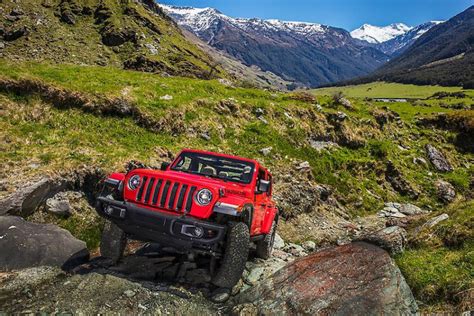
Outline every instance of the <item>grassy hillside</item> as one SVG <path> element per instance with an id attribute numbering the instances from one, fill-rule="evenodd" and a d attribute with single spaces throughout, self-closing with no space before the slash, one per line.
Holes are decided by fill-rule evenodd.
<path id="1" fill-rule="evenodd" d="M 443 242 L 454 238 L 441 236 L 433 243 L 412 243 L 410 250 L 397 259 L 419 299 L 429 304 L 458 302 L 455 294 L 473 286 L 467 279 L 472 271 L 472 205 L 474 170 L 474 151 L 462 144 L 474 132 L 474 112 L 452 106 L 451 96 L 430 99 L 424 103 L 385 103 L 350 97 L 350 106 L 328 95 L 315 97 L 306 93 L 282 93 L 225 86 L 216 80 L 207 81 L 187 78 L 171 78 L 108 67 L 8 62 L 3 59 L 0 63 L 0 101 L 2 114 L 0 118 L 0 165 L 3 182 L 0 195 L 4 196 L 32 177 L 74 170 L 83 166 L 100 168 L 106 172 L 124 169 L 125 162 L 134 159 L 153 165 L 159 164 L 163 151 L 176 152 L 184 147 L 224 152 L 258 159 L 271 170 L 280 185 L 302 177 L 296 167 L 303 161 L 309 161 L 310 175 L 301 182 L 303 187 L 313 182 L 328 187 L 350 219 L 373 215 L 382 208 L 384 202 L 410 202 L 434 212 L 431 216 L 448 211 L 452 219 L 443 225 L 444 232 L 461 232 L 462 243 Z M 307 214 L 287 214 L 282 220 L 280 232 L 288 241 L 300 241 L 313 238 L 325 209 L 321 204 Z M 450 173 L 437 172 L 430 163 L 421 164 L 413 162 L 417 158 L 426 158 L 425 144 L 433 144 L 444 153 L 454 168 Z M 449 208 L 436 197 L 435 180 L 449 181 L 456 189 L 456 200 Z M 62 222 L 63 227 L 69 228 L 79 236 L 88 235 L 88 246 L 97 245 L 98 231 L 87 226 L 80 232 L 69 227 L 77 224 Z M 395 168 L 399 177 L 414 193 L 406 194 L 395 188 L 386 175 Z M 425 95 L 434 92 L 418 91 L 411 87 L 413 95 Z M 263 155 L 261 148 L 273 147 L 269 155 Z M 465 97 L 457 101 L 472 104 L 472 97 Z M 315 143 L 332 145 L 327 149 L 316 148 Z M 299 228 L 303 223 L 309 227 L 303 233 Z M 467 132 L 467 138 L 458 138 Z M 447 260 L 437 260 L 441 256 Z"/>
<path id="2" fill-rule="evenodd" d="M 1 6 L 2 14 L 6 17 L 0 21 L 2 45 L 0 51 L 3 57 L 12 60 L 29 60 L 91 65 L 109 65 L 117 67 L 164 74 L 206 78 L 211 78 L 222 75 L 222 71 L 208 55 L 191 43 L 187 41 L 177 26 L 161 10 L 153 0 L 132 1 L 128 0 L 41 0 L 43 1 L 27 0 L 23 1 L 4 1 Z"/>
<path id="3" fill-rule="evenodd" d="M 339 87 L 322 88 L 313 90 L 311 91 L 316 95 L 332 95 L 335 93 L 340 91 L 349 97 L 354 98 L 396 98 L 419 99 L 425 99 L 430 97 L 437 92 L 465 92 L 469 97 L 474 97 L 474 90 L 463 90 L 462 87 L 423 86 L 409 84 L 405 84 L 385 82 L 373 82 L 371 83 Z"/>

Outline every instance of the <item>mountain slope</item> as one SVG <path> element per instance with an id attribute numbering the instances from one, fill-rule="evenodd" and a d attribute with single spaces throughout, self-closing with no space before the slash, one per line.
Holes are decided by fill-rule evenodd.
<path id="1" fill-rule="evenodd" d="M 474 6 L 471 6 L 463 12 L 443 23 L 435 26 L 418 38 L 415 43 L 399 56 L 380 68 L 371 78 L 400 82 L 423 84 L 458 85 L 470 86 L 474 85 Z"/>
<path id="2" fill-rule="evenodd" d="M 125 0 L 46 0 L 40 1 L 24 0 L 20 2 L 14 1 L 2 2 L 1 13 L 4 18 L 0 23 L 0 51 L 3 57 L 13 60 L 26 60 L 47 61 L 57 63 L 67 63 L 117 66 L 123 68 L 153 72 L 204 78 L 212 77 L 222 71 L 213 67 L 213 62 L 209 56 L 185 39 L 180 30 L 171 19 L 167 17 L 153 0 L 141 0 L 137 1 Z"/>
<path id="3" fill-rule="evenodd" d="M 367 24 L 362 25 L 360 28 L 354 30 L 350 33 L 352 37 L 358 39 L 366 41 L 373 44 L 379 44 L 390 40 L 396 37 L 404 34 L 411 30 L 412 28 L 402 23 L 395 23 L 384 27 L 380 27 Z"/>
<path id="4" fill-rule="evenodd" d="M 212 8 L 199 9 L 186 7 L 161 6 L 178 24 L 192 32 L 208 44 L 238 59 L 247 65 L 256 65 L 264 71 L 270 71 L 289 81 L 297 81 L 309 86 L 316 86 L 364 75 L 378 67 L 387 60 L 387 56 L 363 42 L 352 38 L 348 32 L 344 30 L 314 23 L 290 22 L 275 20 L 245 19 L 233 19 Z"/>
<path id="5" fill-rule="evenodd" d="M 430 29 L 435 26 L 441 23 L 441 21 L 431 21 L 419 25 L 410 29 L 410 30 L 387 41 L 377 44 L 375 47 L 393 58 L 401 54 L 415 42 L 419 37 L 425 33 Z"/>

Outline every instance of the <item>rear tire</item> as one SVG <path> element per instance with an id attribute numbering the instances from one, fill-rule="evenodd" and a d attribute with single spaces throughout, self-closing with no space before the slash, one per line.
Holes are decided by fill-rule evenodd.
<path id="1" fill-rule="evenodd" d="M 102 256 L 111 260 L 114 264 L 118 262 L 123 256 L 126 245 L 127 240 L 126 235 L 123 230 L 109 220 L 106 220 L 102 234 L 100 246 L 100 252 Z"/>
<path id="2" fill-rule="evenodd" d="M 239 222 L 230 222 L 225 248 L 224 255 L 220 263 L 220 265 L 212 279 L 212 283 L 218 287 L 230 289 L 236 285 L 240 279 L 245 268 L 245 265 L 248 258 L 250 243 L 250 237 L 249 228 L 245 223 Z"/>
<path id="3" fill-rule="evenodd" d="M 275 219 L 272 224 L 270 231 L 265 235 L 264 239 L 257 241 L 256 246 L 256 253 L 258 257 L 266 260 L 266 259 L 270 258 L 273 251 L 273 246 L 276 232 L 277 224 L 277 220 Z"/>

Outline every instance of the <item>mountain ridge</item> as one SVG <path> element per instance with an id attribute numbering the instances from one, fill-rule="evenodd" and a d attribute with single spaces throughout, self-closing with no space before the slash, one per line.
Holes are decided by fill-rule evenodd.
<path id="1" fill-rule="evenodd" d="M 346 30 L 316 23 L 283 21 L 272 19 L 268 20 L 256 19 L 231 18 L 210 8 L 204 8 L 196 9 L 167 6 L 161 6 L 163 10 L 182 27 L 190 31 L 213 47 L 226 53 L 247 65 L 256 65 L 264 71 L 270 71 L 288 81 L 296 81 L 308 86 L 314 87 L 367 74 L 380 66 L 387 61 L 388 56 L 362 41 L 353 38 Z"/>

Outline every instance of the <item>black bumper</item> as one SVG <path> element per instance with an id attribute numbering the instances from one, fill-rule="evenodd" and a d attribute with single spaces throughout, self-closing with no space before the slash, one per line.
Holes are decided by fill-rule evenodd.
<path id="1" fill-rule="evenodd" d="M 216 249 L 218 243 L 225 238 L 226 226 L 211 223 L 184 216 L 174 216 L 152 211 L 148 209 L 140 207 L 130 203 L 112 200 L 104 197 L 99 197 L 96 208 L 99 215 L 113 222 L 134 239 L 156 242 L 176 248 L 184 250 L 195 249 L 212 251 Z M 198 227 L 203 229 L 204 235 L 200 238 L 187 235 L 187 229 L 193 229 L 193 227 Z"/>

